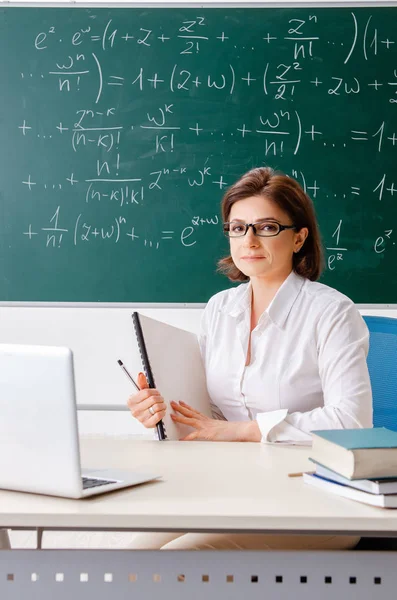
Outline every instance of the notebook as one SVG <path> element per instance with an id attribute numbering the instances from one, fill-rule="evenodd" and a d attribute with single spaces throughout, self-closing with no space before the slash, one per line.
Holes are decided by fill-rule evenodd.
<path id="1" fill-rule="evenodd" d="M 313 441 L 311 458 L 315 461 L 349 479 L 359 479 L 393 477 L 397 477 L 397 432 L 382 427 L 376 428 L 330 430 L 312 431 Z"/>
<path id="2" fill-rule="evenodd" d="M 150 387 L 157 388 L 165 400 L 167 407 L 167 412 L 163 421 L 166 440 L 179 440 L 194 430 L 190 427 L 173 422 L 170 415 L 173 411 L 170 405 L 171 399 L 176 402 L 183 401 L 207 416 L 211 417 L 210 399 L 208 394 L 204 367 L 197 338 L 195 334 L 134 312 L 132 316 L 136 338 L 141 358 L 142 366 Z"/>

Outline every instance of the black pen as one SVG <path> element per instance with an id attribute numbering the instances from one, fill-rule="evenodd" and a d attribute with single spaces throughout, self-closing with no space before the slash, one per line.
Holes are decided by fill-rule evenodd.
<path id="1" fill-rule="evenodd" d="M 118 359 L 118 363 L 126 375 L 133 384 L 138 392 L 140 389 L 135 381 L 123 363 L 120 359 Z M 159 440 L 164 440 L 166 439 L 165 435 L 164 426 L 162 420 L 160 420 L 156 425 L 157 432 L 158 434 Z"/>
<path id="2" fill-rule="evenodd" d="M 140 389 L 135 381 L 120 359 L 118 359 L 118 363 L 126 375 L 135 387 L 137 391 L 140 391 Z"/>

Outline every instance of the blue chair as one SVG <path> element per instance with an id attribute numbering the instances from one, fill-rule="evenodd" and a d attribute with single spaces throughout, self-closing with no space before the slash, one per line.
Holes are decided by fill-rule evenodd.
<path id="1" fill-rule="evenodd" d="M 374 426 L 379 427 L 385 427 L 397 431 L 397 319 L 393 318 L 374 316 L 363 316 L 370 333 L 370 343 L 367 361 L 371 382 L 373 397 L 373 414 Z"/>

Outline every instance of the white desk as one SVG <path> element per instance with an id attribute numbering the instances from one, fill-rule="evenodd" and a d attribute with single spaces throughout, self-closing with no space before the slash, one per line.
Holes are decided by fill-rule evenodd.
<path id="1" fill-rule="evenodd" d="M 80 501 L 0 491 L 0 527 L 20 528 L 37 527 L 46 529 L 123 530 L 237 531 L 343 533 L 378 535 L 397 535 L 397 511 L 379 509 L 330 495 L 323 491 L 304 485 L 302 478 L 289 478 L 288 473 L 311 469 L 309 448 L 261 445 L 256 443 L 196 443 L 137 441 L 103 437 L 82 440 L 82 461 L 84 466 L 101 467 L 138 468 L 162 474 L 163 480 Z M 335 552 L 231 552 L 65 551 L 15 551 L 1 551 L 0 558 L 7 556 L 7 574 L 13 568 L 14 581 L 6 581 L 5 566 L 0 572 L 0 596 L 8 599 L 30 597 L 40 587 L 40 599 L 45 600 L 62 589 L 77 598 L 87 589 L 79 579 L 81 573 L 91 573 L 98 586 L 96 593 L 103 588 L 109 589 L 105 574 L 112 573 L 114 599 L 124 598 L 133 583 L 129 577 L 140 573 L 135 585 L 143 599 L 152 597 L 161 583 L 170 596 L 199 593 L 197 585 L 205 597 L 230 598 L 246 595 L 263 598 L 264 585 L 270 594 L 266 598 L 284 598 L 282 593 L 293 593 L 295 598 L 341 593 L 343 597 L 380 598 L 393 593 L 397 582 L 395 574 L 395 553 Z M 55 573 L 66 569 L 69 577 L 55 585 Z M 202 577 L 210 569 L 212 586 L 203 587 Z M 41 574 L 38 581 L 31 582 L 31 573 Z M 46 587 L 34 585 L 45 579 Z M 178 581 L 178 575 L 185 574 L 185 581 Z M 229 573 L 233 575 L 233 582 L 225 579 Z M 153 581 L 154 575 L 160 575 L 161 581 Z M 331 576 L 332 584 L 324 580 Z"/>
<path id="2" fill-rule="evenodd" d="M 308 458 L 311 449 L 303 447 L 262 445 L 258 443 L 167 442 L 143 441 L 104 437 L 84 439 L 81 444 L 82 462 L 85 467 L 115 467 L 145 470 L 162 475 L 162 480 L 84 500 L 68 500 L 46 496 L 0 491 L 0 527 L 34 527 L 68 529 L 179 530 L 183 531 L 204 530 L 220 531 L 225 530 L 282 532 L 337 532 L 397 534 L 397 511 L 380 509 L 337 497 L 304 484 L 302 478 L 289 478 L 287 473 L 313 469 Z"/>

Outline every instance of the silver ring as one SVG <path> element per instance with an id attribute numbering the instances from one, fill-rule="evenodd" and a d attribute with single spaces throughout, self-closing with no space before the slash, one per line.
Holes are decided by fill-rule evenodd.
<path id="1" fill-rule="evenodd" d="M 152 416 L 153 414 L 154 416 L 155 412 L 153 408 L 153 406 L 150 406 L 149 409 L 148 409 Z"/>

